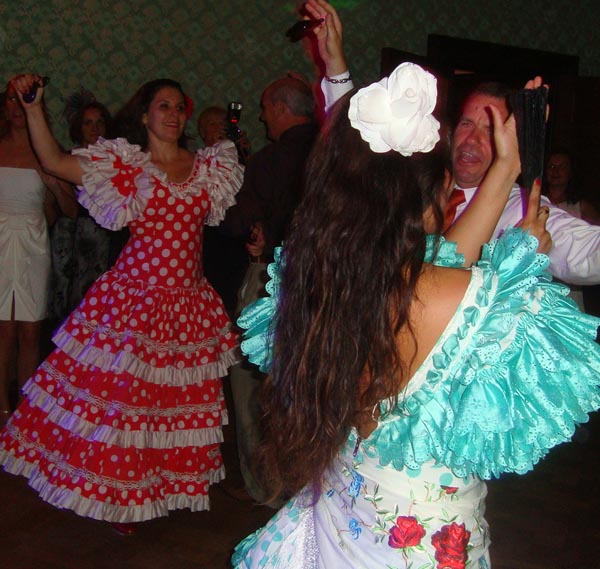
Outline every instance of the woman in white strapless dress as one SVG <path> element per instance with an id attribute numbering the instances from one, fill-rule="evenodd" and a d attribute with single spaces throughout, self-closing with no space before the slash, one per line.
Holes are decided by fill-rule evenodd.
<path id="1" fill-rule="evenodd" d="M 42 322 L 46 315 L 48 280 L 50 272 L 50 249 L 47 227 L 55 218 L 58 207 L 65 215 L 76 217 L 77 206 L 71 186 L 42 172 L 40 165 L 30 145 L 25 116 L 13 88 L 8 86 L 2 101 L 3 124 L 0 128 L 0 339 L 0 425 L 6 422 L 11 411 L 9 397 L 9 386 L 14 373 L 15 363 L 19 387 L 32 375 L 39 362 Z"/>

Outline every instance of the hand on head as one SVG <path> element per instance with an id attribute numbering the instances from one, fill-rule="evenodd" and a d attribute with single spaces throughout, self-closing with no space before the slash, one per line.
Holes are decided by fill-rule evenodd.
<path id="1" fill-rule="evenodd" d="M 493 123 L 493 134 L 495 150 L 495 160 L 504 161 L 508 163 L 519 173 L 521 168 L 515 118 L 512 113 L 504 122 L 502 115 L 502 110 L 494 105 L 489 105 Z M 542 78 L 539 75 L 525 83 L 524 89 L 537 89 L 543 85 Z M 546 116 L 548 116 L 549 110 L 547 107 Z M 544 85 L 547 89 L 548 86 Z"/>
<path id="2" fill-rule="evenodd" d="M 495 154 L 494 161 L 503 162 L 515 172 L 515 178 L 520 172 L 521 168 L 515 118 L 512 113 L 506 120 L 503 120 L 502 110 L 494 105 L 489 105 L 489 109 L 492 116 L 493 128 L 493 137 L 495 149 Z"/>
<path id="3" fill-rule="evenodd" d="M 532 186 L 528 201 L 528 209 L 526 214 L 517 226 L 521 228 L 537 238 L 539 243 L 537 252 L 547 254 L 552 248 L 553 244 L 551 234 L 546 230 L 546 225 L 549 215 L 549 210 L 548 206 L 540 206 L 541 182 L 538 178 Z"/>

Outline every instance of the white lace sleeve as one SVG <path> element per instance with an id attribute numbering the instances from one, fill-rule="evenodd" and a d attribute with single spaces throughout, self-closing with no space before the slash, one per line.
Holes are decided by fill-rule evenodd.
<path id="1" fill-rule="evenodd" d="M 198 180 L 204 184 L 208 192 L 211 202 L 210 212 L 206 221 L 207 225 L 217 225 L 224 219 L 227 208 L 235 204 L 235 196 L 242 185 L 244 168 L 239 162 L 236 148 L 233 142 L 226 140 L 215 145 L 198 151 L 202 159 L 202 165 L 198 174 Z"/>
<path id="2" fill-rule="evenodd" d="M 78 187 L 78 200 L 101 226 L 113 230 L 120 229 L 142 214 L 153 192 L 157 180 L 165 179 L 165 174 L 151 162 L 149 153 L 142 152 L 138 145 L 131 145 L 123 137 L 113 140 L 100 139 L 97 143 L 86 148 L 75 149 L 71 152 L 78 157 L 83 171 L 83 185 Z"/>

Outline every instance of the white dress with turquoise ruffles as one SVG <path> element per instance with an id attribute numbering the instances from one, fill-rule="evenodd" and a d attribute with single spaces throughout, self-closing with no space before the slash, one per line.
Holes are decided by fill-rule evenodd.
<path id="1" fill-rule="evenodd" d="M 315 503 L 308 490 L 298 493 L 264 527 L 238 545 L 233 560 L 235 568 L 350 568 L 437 569 L 441 567 L 483 569 L 490 567 L 488 526 L 484 518 L 486 486 L 483 481 L 506 472 L 526 473 L 553 447 L 570 439 L 577 424 L 588 421 L 588 414 L 600 407 L 600 347 L 594 341 L 600 320 L 579 312 L 568 296 L 568 288 L 551 282 L 547 256 L 536 254 L 537 241 L 520 230 L 510 229 L 499 239 L 485 246 L 481 260 L 471 270 L 471 279 L 462 301 L 438 342 L 393 405 L 383 400 L 378 426 L 367 439 L 361 440 L 354 429 L 323 478 L 321 495 Z M 247 330 L 243 348 L 252 361 L 268 369 L 271 320 L 275 312 L 279 282 L 278 265 L 271 265 L 270 297 L 247 309 L 238 323 Z M 434 259 L 434 238 L 428 242 L 428 260 L 442 266 L 462 266 L 462 260 L 451 243 L 443 241 Z"/>

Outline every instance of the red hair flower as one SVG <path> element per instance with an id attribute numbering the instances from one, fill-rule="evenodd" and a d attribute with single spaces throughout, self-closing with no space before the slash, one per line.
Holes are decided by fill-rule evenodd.
<path id="1" fill-rule="evenodd" d="M 191 117 L 194 111 L 194 103 L 192 99 L 187 95 L 185 95 L 186 120 L 187 119 L 188 121 Z"/>

